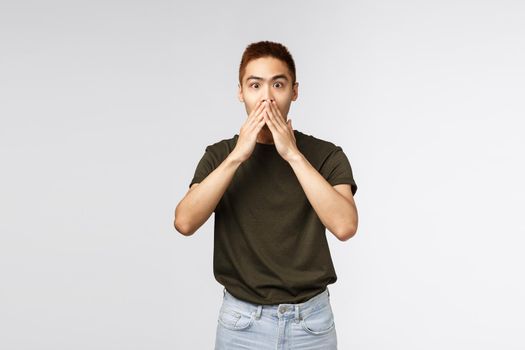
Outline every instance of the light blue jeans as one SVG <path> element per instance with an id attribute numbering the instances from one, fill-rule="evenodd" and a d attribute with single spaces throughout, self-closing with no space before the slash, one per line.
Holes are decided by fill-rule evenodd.
<path id="1" fill-rule="evenodd" d="M 290 304 L 258 305 L 238 299 L 232 295 L 224 287 L 223 294 L 223 301 L 219 312 L 215 344 L 215 350 L 235 350 L 239 349 L 262 350 L 337 350 L 337 338 L 333 313 L 330 302 L 330 295 L 327 288 L 321 293 L 302 303 Z"/>

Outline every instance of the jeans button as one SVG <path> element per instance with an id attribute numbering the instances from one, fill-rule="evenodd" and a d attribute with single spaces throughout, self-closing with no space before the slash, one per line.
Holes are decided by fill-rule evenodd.
<path id="1" fill-rule="evenodd" d="M 287 309 L 286 306 L 282 305 L 284 306 L 280 306 L 279 311 L 281 313 L 285 313 Z"/>

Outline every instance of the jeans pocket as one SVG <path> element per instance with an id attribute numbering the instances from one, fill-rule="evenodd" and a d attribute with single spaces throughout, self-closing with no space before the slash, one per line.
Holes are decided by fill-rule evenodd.
<path id="1" fill-rule="evenodd" d="M 326 305 L 312 312 L 304 317 L 301 321 L 302 328 L 307 332 L 311 334 L 318 335 L 326 334 L 331 331 L 335 326 L 334 318 L 332 310 L 330 305 L 326 303 Z"/>
<path id="2" fill-rule="evenodd" d="M 226 328 L 233 330 L 241 330 L 246 329 L 253 323 L 254 317 L 254 313 L 250 314 L 243 310 L 238 310 L 233 308 L 225 305 L 220 308 L 218 320 L 220 324 Z"/>

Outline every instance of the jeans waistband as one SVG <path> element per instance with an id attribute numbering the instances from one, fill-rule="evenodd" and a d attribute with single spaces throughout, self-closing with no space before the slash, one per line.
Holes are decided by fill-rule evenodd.
<path id="1" fill-rule="evenodd" d="M 259 319 L 263 313 L 280 318 L 288 319 L 293 317 L 297 323 L 298 322 L 311 313 L 327 305 L 330 306 L 330 293 L 327 286 L 324 291 L 304 302 L 300 303 L 287 303 L 268 305 L 256 304 L 239 299 L 234 296 L 227 291 L 226 288 L 223 288 L 223 304 L 227 306 L 234 306 L 237 310 L 241 310 L 255 316 L 256 319 Z"/>

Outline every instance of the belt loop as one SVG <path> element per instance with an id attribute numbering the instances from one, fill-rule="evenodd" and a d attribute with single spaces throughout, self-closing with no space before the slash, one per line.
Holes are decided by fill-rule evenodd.
<path id="1" fill-rule="evenodd" d="M 296 304 L 295 307 L 295 322 L 298 323 L 299 323 L 300 320 L 299 315 L 299 305 Z"/>
<path id="2" fill-rule="evenodd" d="M 262 305 L 258 305 L 256 313 L 256 319 L 260 319 L 261 317 L 262 309 Z"/>
<path id="3" fill-rule="evenodd" d="M 330 293 L 328 287 L 327 288 L 326 287 L 328 296 L 330 296 Z"/>
<path id="4" fill-rule="evenodd" d="M 223 288 L 223 295 L 224 297 L 226 293 L 226 289 L 224 286 Z"/>

